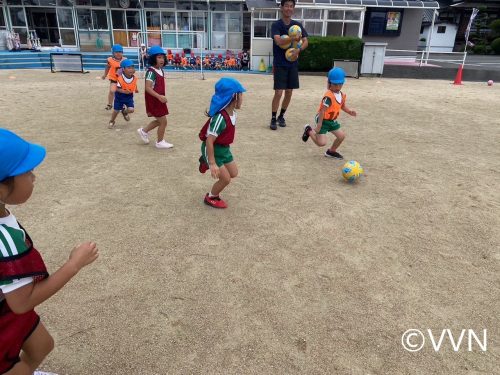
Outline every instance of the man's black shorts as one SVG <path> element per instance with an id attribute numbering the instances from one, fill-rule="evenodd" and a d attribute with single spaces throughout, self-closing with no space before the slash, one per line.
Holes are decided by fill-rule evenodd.
<path id="1" fill-rule="evenodd" d="M 299 88 L 299 84 L 298 63 L 290 67 L 280 66 L 274 66 L 274 90 L 297 89 Z"/>

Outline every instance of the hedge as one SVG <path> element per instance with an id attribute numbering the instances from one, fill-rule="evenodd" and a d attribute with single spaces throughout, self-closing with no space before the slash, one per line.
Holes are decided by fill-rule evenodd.
<path id="1" fill-rule="evenodd" d="M 491 44 L 491 48 L 492 48 L 495 54 L 500 54 L 500 38 L 496 38 Z"/>
<path id="2" fill-rule="evenodd" d="M 332 68 L 334 59 L 343 60 L 357 60 L 361 61 L 363 48 L 363 41 L 356 37 L 323 37 L 313 36 L 308 38 L 309 45 L 307 49 L 300 53 L 299 64 L 299 68 L 303 71 L 327 71 Z"/>

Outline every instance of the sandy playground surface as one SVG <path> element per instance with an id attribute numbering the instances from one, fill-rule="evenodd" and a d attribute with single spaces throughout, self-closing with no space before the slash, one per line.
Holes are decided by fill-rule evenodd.
<path id="1" fill-rule="evenodd" d="M 0 123 L 48 149 L 47 161 L 37 170 L 36 192 L 28 203 L 13 210 L 41 251 L 51 272 L 64 262 L 74 244 L 90 239 L 97 241 L 102 255 L 97 262 L 85 269 L 59 293 L 37 309 L 57 344 L 41 368 L 61 374 L 500 374 L 500 146 L 500 84 L 470 83 L 457 87 L 446 81 L 405 80 L 376 78 L 349 79 L 344 88 L 350 107 L 358 111 L 358 118 L 340 115 L 347 137 L 339 152 L 362 163 L 367 175 L 358 185 L 345 184 L 340 173 L 342 162 L 325 158 L 322 149 L 300 140 L 303 124 L 312 120 L 325 86 L 325 78 L 304 76 L 287 113 L 288 128 L 269 131 L 272 76 L 238 75 L 248 89 L 238 120 L 234 153 L 241 174 L 223 194 L 230 209 L 218 211 L 201 202 L 213 181 L 196 170 L 200 144 L 197 135 L 219 74 L 208 74 L 205 82 L 187 77 L 167 80 L 170 114 L 166 139 L 176 147 L 169 151 L 141 144 L 135 130 L 146 123 L 142 80 L 130 124 L 119 117 L 117 130 L 107 130 L 109 112 L 104 110 L 107 83 L 97 79 L 101 72 L 82 75 L 37 71 L 0 71 Z M 458 338 L 462 329 L 473 329 L 480 337 L 487 328 L 487 351 L 482 351 L 475 341 L 468 352 L 467 335 L 456 353 L 447 336 L 439 352 L 434 352 L 428 336 L 422 351 L 410 353 L 402 347 L 401 334 L 411 328 L 433 331 L 437 338 L 446 327 Z"/>

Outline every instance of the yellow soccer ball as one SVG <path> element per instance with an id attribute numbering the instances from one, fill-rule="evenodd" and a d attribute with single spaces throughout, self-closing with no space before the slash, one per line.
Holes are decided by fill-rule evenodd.
<path id="1" fill-rule="evenodd" d="M 293 41 L 291 47 L 293 48 L 300 49 L 302 45 L 302 41 Z"/>
<path id="2" fill-rule="evenodd" d="M 292 25 L 289 29 L 288 34 L 292 39 L 302 35 L 302 33 L 301 28 L 297 25 Z"/>
<path id="3" fill-rule="evenodd" d="M 286 39 L 288 42 L 288 43 L 283 45 L 279 45 L 279 47 L 283 49 L 287 49 L 291 47 L 292 42 L 290 36 L 289 36 L 285 34 L 280 36 L 282 40 Z"/>
<path id="4" fill-rule="evenodd" d="M 294 56 L 292 53 L 294 50 L 294 48 L 289 48 L 285 53 L 285 57 L 288 61 L 293 62 L 297 60 L 298 56 Z"/>
<path id="5" fill-rule="evenodd" d="M 360 164 L 356 161 L 352 160 L 345 163 L 342 169 L 342 174 L 345 180 L 349 182 L 355 182 L 362 174 L 363 176 L 364 171 Z"/>

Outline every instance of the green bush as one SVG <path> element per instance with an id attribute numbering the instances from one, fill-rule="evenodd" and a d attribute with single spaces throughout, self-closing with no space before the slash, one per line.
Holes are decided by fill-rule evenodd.
<path id="1" fill-rule="evenodd" d="M 486 52 L 486 45 L 482 44 L 478 44 L 473 47 L 473 52 L 476 54 L 485 54 Z"/>
<path id="2" fill-rule="evenodd" d="M 301 52 L 299 60 L 299 68 L 304 71 L 327 71 L 332 68 L 334 59 L 343 60 L 357 60 L 361 61 L 363 47 L 363 43 L 361 39 L 354 37 L 323 37 L 313 36 L 308 38 L 309 45 L 307 49 Z"/>
<path id="3" fill-rule="evenodd" d="M 496 35 L 500 35 L 500 19 L 495 19 L 489 26 L 489 27 Z"/>
<path id="4" fill-rule="evenodd" d="M 496 54 L 500 54 L 500 38 L 496 38 L 491 44 L 491 47 L 494 53 Z"/>

